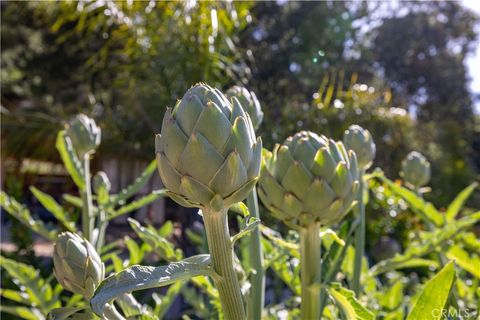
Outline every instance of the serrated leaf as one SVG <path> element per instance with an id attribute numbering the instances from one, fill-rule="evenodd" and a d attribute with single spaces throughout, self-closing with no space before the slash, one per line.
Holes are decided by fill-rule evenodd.
<path id="1" fill-rule="evenodd" d="M 128 204 L 119 208 L 119 209 L 111 211 L 108 216 L 109 220 L 131 212 L 141 208 L 157 200 L 158 199 L 166 196 L 166 189 L 162 190 L 156 190 L 149 194 L 131 202 Z"/>
<path id="2" fill-rule="evenodd" d="M 144 227 L 137 221 L 131 218 L 128 218 L 128 222 L 132 228 L 142 241 L 149 245 L 161 258 L 167 261 L 172 261 L 176 260 L 176 255 L 174 245 L 166 239 L 162 237 L 155 232 Z"/>
<path id="3" fill-rule="evenodd" d="M 20 221 L 24 225 L 33 231 L 44 237 L 49 240 L 54 241 L 56 240 L 58 232 L 55 230 L 48 230 L 44 223 L 40 220 L 34 219 L 31 215 L 30 211 L 24 206 L 18 202 L 12 197 L 9 197 L 5 192 L 1 191 L 0 194 L 0 204 L 3 209 L 12 216 Z"/>
<path id="4" fill-rule="evenodd" d="M 109 205 L 107 206 L 113 207 L 117 205 L 122 205 L 128 199 L 141 190 L 148 181 L 156 169 L 156 160 L 152 160 L 146 168 L 138 178 L 136 178 L 135 182 L 122 190 L 117 194 L 111 196 Z"/>
<path id="5" fill-rule="evenodd" d="M 466 271 L 470 273 L 475 277 L 480 279 L 480 259 L 478 255 L 469 254 L 469 253 L 458 246 L 453 246 L 447 250 L 446 256 L 453 261 L 454 259 L 456 264 Z"/>
<path id="6" fill-rule="evenodd" d="M 65 212 L 63 208 L 58 204 L 54 198 L 31 185 L 30 190 L 32 193 L 45 208 L 70 232 L 76 232 L 75 224 L 69 219 L 67 212 Z"/>
<path id="7" fill-rule="evenodd" d="M 450 204 L 447 209 L 445 216 L 447 222 L 453 221 L 460 211 L 460 210 L 466 201 L 478 185 L 478 183 L 474 182 L 460 192 Z"/>
<path id="8" fill-rule="evenodd" d="M 246 235 L 253 231 L 255 228 L 259 226 L 261 222 L 258 218 L 250 217 L 249 217 L 245 226 L 238 233 L 234 235 L 231 239 L 232 247 L 236 241 Z"/>
<path id="9" fill-rule="evenodd" d="M 211 268 L 210 261 L 210 255 L 199 255 L 187 258 L 181 261 L 171 263 L 160 267 L 142 266 L 133 266 L 110 276 L 101 282 L 90 302 L 92 309 L 97 315 L 102 316 L 106 304 L 111 301 L 124 294 L 134 291 L 162 287 L 180 281 L 184 281 L 197 276 L 207 276 L 218 277 Z"/>
<path id="10" fill-rule="evenodd" d="M 375 315 L 361 304 L 356 298 L 354 292 L 350 290 L 346 289 L 342 287 L 337 283 L 332 283 L 327 290 L 330 294 L 336 304 L 342 311 L 345 316 L 348 320 L 371 320 L 375 319 Z"/>
<path id="11" fill-rule="evenodd" d="M 438 262 L 431 260 L 419 258 L 394 257 L 390 259 L 384 260 L 378 263 L 370 268 L 369 273 L 370 276 L 377 276 L 384 273 L 389 271 L 407 268 L 426 267 L 431 267 L 438 268 Z"/>
<path id="12" fill-rule="evenodd" d="M 57 134 L 56 147 L 64 164 L 66 169 L 69 173 L 72 179 L 77 186 L 80 190 L 84 190 L 85 186 L 84 175 L 84 170 L 80 160 L 78 159 L 77 154 L 74 149 L 73 145 L 69 137 L 66 135 L 64 129 Z"/>
<path id="13" fill-rule="evenodd" d="M 456 278 L 455 270 L 453 261 L 451 261 L 430 280 L 427 283 L 412 309 L 407 317 L 407 320 L 427 319 L 431 319 L 434 310 L 440 310 L 444 309 L 446 303 Z"/>

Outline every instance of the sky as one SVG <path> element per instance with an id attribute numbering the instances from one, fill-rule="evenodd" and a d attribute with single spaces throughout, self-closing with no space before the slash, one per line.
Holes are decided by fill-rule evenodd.
<path id="1" fill-rule="evenodd" d="M 478 96 L 480 96 L 480 46 L 478 43 L 475 53 L 468 57 L 467 62 L 466 62 L 469 70 L 469 74 L 471 78 L 471 82 L 470 87 L 472 92 Z M 480 15 L 480 0 L 463 0 L 462 2 L 464 5 Z M 476 113 L 480 115 L 480 99 L 477 99 L 475 107 Z M 480 32 L 480 25 L 477 25 L 478 32 Z"/>

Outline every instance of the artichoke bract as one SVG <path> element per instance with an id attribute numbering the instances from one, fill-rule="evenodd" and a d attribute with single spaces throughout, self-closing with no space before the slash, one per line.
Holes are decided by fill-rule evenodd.
<path id="1" fill-rule="evenodd" d="M 169 196 L 181 205 L 189 207 L 210 208 L 217 210 L 227 207 L 246 198 L 258 179 L 260 169 L 262 144 L 260 138 L 256 139 L 253 126 L 249 116 L 245 112 L 237 98 L 233 98 L 229 101 L 220 91 L 205 84 L 197 84 L 188 90 L 183 97 L 172 110 L 168 109 L 164 117 L 160 136 L 156 135 L 156 156 L 161 179 L 168 190 Z"/>
<path id="2" fill-rule="evenodd" d="M 97 149 L 100 144 L 101 138 L 101 130 L 96 124 L 94 120 L 83 114 L 79 114 L 68 123 L 65 130 L 66 134 L 71 140 L 73 144 L 75 149 L 80 157 L 83 157 L 85 154 L 93 152 Z"/>
<path id="3" fill-rule="evenodd" d="M 402 168 L 400 174 L 404 181 L 414 188 L 418 188 L 424 186 L 429 182 L 431 175 L 431 170 L 429 161 L 420 153 L 416 151 L 411 151 L 407 156 L 402 162 Z"/>
<path id="4" fill-rule="evenodd" d="M 226 96 L 230 99 L 234 97 L 237 98 L 243 108 L 247 113 L 250 116 L 254 129 L 257 130 L 261 123 L 263 119 L 264 115 L 261 109 L 260 104 L 254 92 L 253 91 L 249 91 L 245 88 L 240 86 L 233 86 L 226 92 Z"/>
<path id="5" fill-rule="evenodd" d="M 352 125 L 344 132 L 343 141 L 345 147 L 349 150 L 353 150 L 356 155 L 359 168 L 365 170 L 369 168 L 372 164 L 375 157 L 376 147 L 372 137 L 369 131 L 363 128 L 358 125 Z"/>
<path id="6" fill-rule="evenodd" d="M 281 145 L 276 145 L 273 153 L 265 151 L 258 191 L 261 200 L 274 216 L 292 227 L 307 227 L 313 223 L 318 222 L 322 225 L 330 225 L 340 220 L 353 204 L 359 184 L 357 161 L 354 151 L 347 152 L 343 144 L 311 132 L 302 131 L 289 138 Z"/>
<path id="7" fill-rule="evenodd" d="M 55 243 L 53 256 L 54 268 L 54 275 L 63 288 L 72 292 L 83 295 L 86 299 L 90 299 L 93 295 L 95 290 L 104 278 L 105 274 L 104 266 L 98 254 L 90 243 L 76 234 L 69 232 L 64 232 L 59 235 Z"/>

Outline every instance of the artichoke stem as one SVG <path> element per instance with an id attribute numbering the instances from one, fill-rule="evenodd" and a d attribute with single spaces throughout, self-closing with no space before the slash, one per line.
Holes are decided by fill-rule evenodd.
<path id="1" fill-rule="evenodd" d="M 91 188 L 90 165 L 90 153 L 85 153 L 83 161 L 84 173 L 85 185 L 82 195 L 83 204 L 82 209 L 82 227 L 83 235 L 87 241 L 92 241 L 92 235 L 94 224 L 94 220 L 92 206 L 92 193 Z"/>
<path id="2" fill-rule="evenodd" d="M 301 319 L 308 319 L 317 320 L 321 319 L 320 310 L 320 295 L 321 273 L 321 241 L 319 233 L 320 225 L 317 221 L 306 228 L 302 228 L 300 232 L 301 248 L 300 247 L 301 261 Z"/>
<path id="3" fill-rule="evenodd" d="M 204 210 L 203 215 L 209 250 L 211 257 L 213 269 L 220 277 L 214 281 L 219 292 L 220 299 L 225 320 L 246 320 L 244 304 L 239 282 L 234 267 L 233 250 L 228 225 L 227 213 L 228 209 L 225 208 L 220 211 Z"/>
<path id="4" fill-rule="evenodd" d="M 357 200 L 358 201 L 357 205 L 359 217 L 359 224 L 355 233 L 355 255 L 353 277 L 353 284 L 352 286 L 356 296 L 358 297 L 361 291 L 360 279 L 361 275 L 362 267 L 362 260 L 364 255 L 365 247 L 366 218 L 365 217 L 365 204 L 363 200 L 364 188 L 365 187 L 364 176 L 365 170 L 361 169 L 359 173 L 359 182 L 360 182 Z"/>
<path id="5" fill-rule="evenodd" d="M 255 320 L 260 320 L 262 316 L 262 312 L 264 305 L 265 276 L 264 267 L 263 254 L 262 250 L 260 228 L 255 228 L 250 234 L 249 248 L 250 266 L 256 273 L 252 275 L 250 301 L 250 307 L 248 311 L 248 319 Z M 247 203 L 251 216 L 260 220 L 258 205 L 258 200 L 255 186 L 247 198 Z"/>

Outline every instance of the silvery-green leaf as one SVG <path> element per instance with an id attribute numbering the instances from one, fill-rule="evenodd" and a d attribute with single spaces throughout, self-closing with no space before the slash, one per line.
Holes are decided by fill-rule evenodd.
<path id="1" fill-rule="evenodd" d="M 193 277 L 200 276 L 218 276 L 212 269 L 210 263 L 210 255 L 204 254 L 187 258 L 181 261 L 171 263 L 167 265 L 157 267 L 147 266 L 133 266 L 111 276 L 104 280 L 96 290 L 94 295 L 90 301 L 92 309 L 96 314 L 101 316 L 107 303 L 126 293 L 134 291 L 160 287 L 165 286 L 180 281 L 187 280 Z"/>

